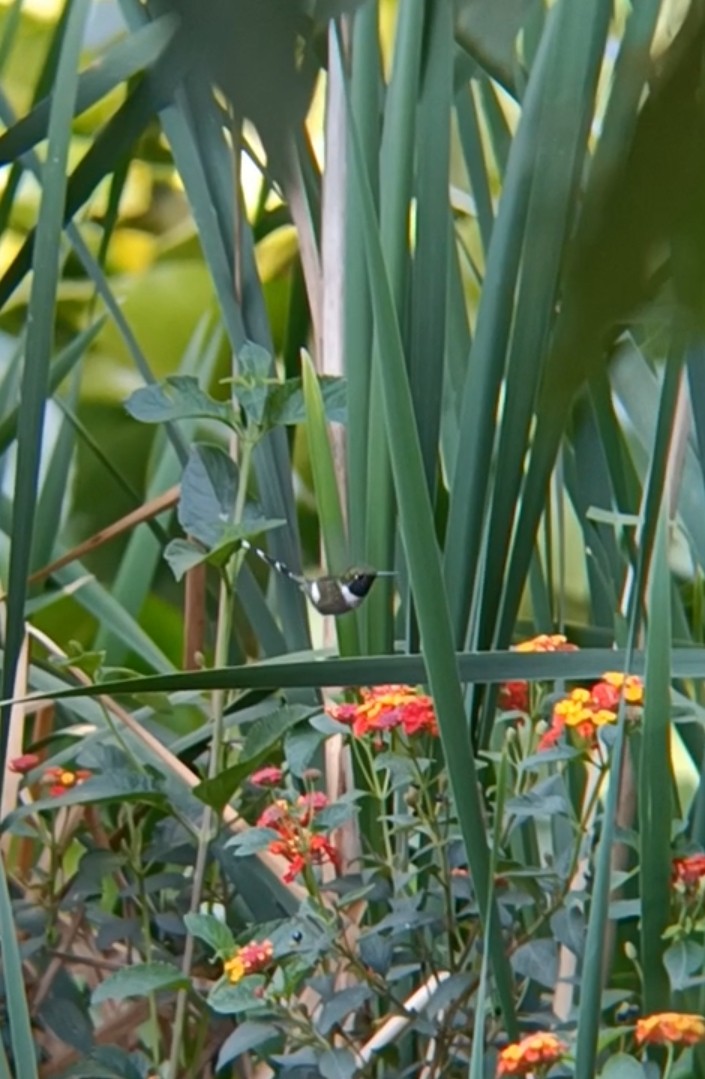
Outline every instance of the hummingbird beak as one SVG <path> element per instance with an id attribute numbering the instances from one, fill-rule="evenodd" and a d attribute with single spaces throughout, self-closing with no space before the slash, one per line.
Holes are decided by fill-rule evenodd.
<path id="1" fill-rule="evenodd" d="M 377 571 L 375 575 L 380 577 L 384 576 L 394 576 L 398 575 L 396 571 Z"/>

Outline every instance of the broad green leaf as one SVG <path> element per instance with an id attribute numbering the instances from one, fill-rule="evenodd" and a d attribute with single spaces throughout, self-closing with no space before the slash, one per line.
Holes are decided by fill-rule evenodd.
<path id="1" fill-rule="evenodd" d="M 229 404 L 217 401 L 202 390 L 196 378 L 189 375 L 176 375 L 168 378 L 163 382 L 146 386 L 135 391 L 125 402 L 125 410 L 135 419 L 145 423 L 159 423 L 190 418 L 217 420 L 232 428 L 237 429 L 232 408 Z"/>
<path id="2" fill-rule="evenodd" d="M 301 379 L 290 379 L 285 382 L 277 385 L 270 392 L 268 400 L 266 418 L 268 425 L 294 425 L 305 422 L 307 414 L 303 383 Z M 347 419 L 347 384 L 344 378 L 332 376 L 319 376 L 318 381 L 321 393 L 324 416 L 328 422 L 345 423 Z"/>
<path id="3" fill-rule="evenodd" d="M 332 1048 L 323 1052 L 318 1058 L 318 1070 L 323 1079 L 352 1079 L 358 1071 L 358 1063 L 355 1056 L 351 1050 L 343 1048 Z"/>
<path id="4" fill-rule="evenodd" d="M 92 1004 L 97 1005 L 109 1000 L 120 1001 L 130 997 L 142 997 L 163 990 L 187 989 L 190 983 L 177 967 L 165 962 L 153 962 L 132 965 L 109 975 L 92 993 Z"/>
<path id="5" fill-rule="evenodd" d="M 271 386 L 276 384 L 276 380 L 272 379 L 272 357 L 266 349 L 248 340 L 237 352 L 238 375 L 232 380 L 235 395 L 249 422 L 256 427 L 263 426 Z"/>
<path id="6" fill-rule="evenodd" d="M 265 827 L 253 827 L 227 841 L 226 848 L 232 851 L 233 855 L 237 857 L 247 857 L 264 849 L 271 843 L 278 839 L 279 835 L 275 830 Z"/>
<path id="7" fill-rule="evenodd" d="M 217 1070 L 224 1068 L 239 1056 L 281 1036 L 277 1027 L 272 1024 L 246 1020 L 238 1024 L 237 1028 L 228 1036 L 220 1048 L 217 1063 Z"/>
<path id="8" fill-rule="evenodd" d="M 208 552 L 186 540 L 176 538 L 170 541 L 164 551 L 164 557 L 171 569 L 177 582 L 181 580 L 192 568 L 208 560 Z"/>
<path id="9" fill-rule="evenodd" d="M 178 514 L 179 522 L 187 535 L 192 536 L 210 549 L 214 547 L 222 540 L 225 529 L 232 523 L 238 485 L 238 469 L 228 454 L 217 446 L 198 443 L 192 446 L 187 464 L 182 477 Z"/>
<path id="10" fill-rule="evenodd" d="M 255 993 L 264 987 L 266 980 L 262 975 L 252 975 L 244 977 L 239 983 L 233 985 L 223 979 L 212 989 L 208 996 L 208 1006 L 220 1014 L 238 1014 L 244 1012 L 262 1010 L 266 1005 L 258 999 Z"/>
<path id="11" fill-rule="evenodd" d="M 647 1079 L 648 1073 L 642 1064 L 633 1057 L 623 1053 L 616 1053 L 609 1058 L 599 1075 L 599 1079 Z"/>
<path id="12" fill-rule="evenodd" d="M 213 915 L 193 912 L 187 912 L 184 917 L 184 923 L 189 933 L 208 944 L 218 956 L 225 957 L 235 949 L 235 940 L 233 934 L 225 923 Z"/>

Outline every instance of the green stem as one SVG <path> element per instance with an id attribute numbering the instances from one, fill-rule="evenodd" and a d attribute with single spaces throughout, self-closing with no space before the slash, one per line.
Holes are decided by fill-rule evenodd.
<path id="1" fill-rule="evenodd" d="M 667 1045 L 667 1056 L 666 1065 L 664 1070 L 662 1079 L 670 1079 L 670 1077 L 674 1061 L 674 1044 L 669 1042 Z"/>
<path id="2" fill-rule="evenodd" d="M 238 550 L 223 569 L 221 576 L 214 656 L 215 669 L 227 666 L 233 619 L 233 586 L 245 552 Z M 204 809 L 199 833 L 189 912 L 196 913 L 200 906 L 210 844 L 216 820 L 215 812 L 209 806 Z M 208 779 L 213 778 L 223 769 L 224 719 L 227 697 L 226 691 L 219 688 L 212 691 L 211 704 L 213 727 L 208 772 Z M 177 995 L 168 1072 L 169 1079 L 177 1079 L 180 1052 L 183 1044 L 188 991 L 182 988 Z M 254 442 L 244 437 L 241 447 L 240 472 L 237 495 L 233 515 L 233 523 L 237 524 L 242 520 Z M 190 977 L 195 942 L 190 932 L 186 937 L 181 969 L 185 977 Z"/>

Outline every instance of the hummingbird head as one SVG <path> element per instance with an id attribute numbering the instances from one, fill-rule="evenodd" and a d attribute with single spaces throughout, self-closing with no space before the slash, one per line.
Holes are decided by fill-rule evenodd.
<path id="1" fill-rule="evenodd" d="M 362 599 L 367 595 L 377 577 L 384 576 L 394 576 L 395 574 L 391 571 L 378 571 L 372 567 L 363 565 L 351 567 L 341 577 L 341 583 L 352 595 Z"/>

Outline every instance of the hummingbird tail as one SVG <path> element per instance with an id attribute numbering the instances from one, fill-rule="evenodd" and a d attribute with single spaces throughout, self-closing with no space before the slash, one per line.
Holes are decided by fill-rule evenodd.
<path id="1" fill-rule="evenodd" d="M 286 564 L 278 560 L 271 558 L 266 552 L 252 544 L 248 540 L 243 539 L 240 544 L 244 549 L 253 553 L 269 566 L 301 587 L 303 583 L 303 579 L 288 568 Z"/>

